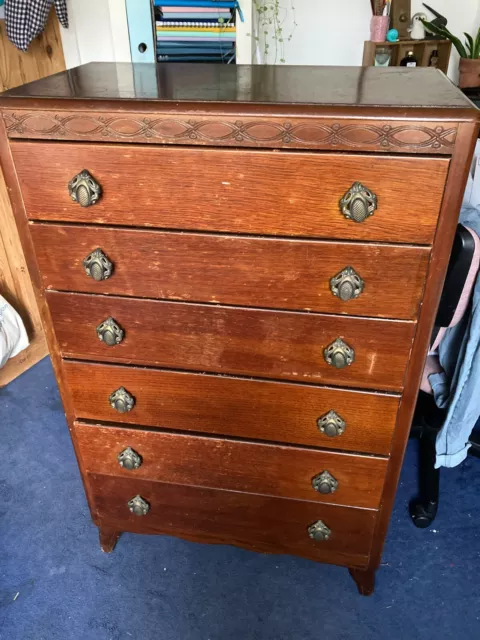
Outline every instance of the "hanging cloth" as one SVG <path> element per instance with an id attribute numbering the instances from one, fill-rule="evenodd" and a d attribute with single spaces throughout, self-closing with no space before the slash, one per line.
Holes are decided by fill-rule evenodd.
<path id="1" fill-rule="evenodd" d="M 7 35 L 11 42 L 19 49 L 23 51 L 27 50 L 31 42 L 44 30 L 52 4 L 55 4 L 56 12 L 60 23 L 63 27 L 68 28 L 68 15 L 67 11 L 66 0 L 5 0 L 5 19 Z"/>

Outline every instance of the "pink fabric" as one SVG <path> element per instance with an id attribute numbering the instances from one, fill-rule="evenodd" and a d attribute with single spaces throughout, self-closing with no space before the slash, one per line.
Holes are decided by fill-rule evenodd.
<path id="1" fill-rule="evenodd" d="M 421 386 L 420 385 L 421 390 L 427 393 L 432 394 L 432 389 L 431 385 L 429 381 L 429 376 L 432 374 L 441 372 L 442 368 L 439 361 L 438 355 L 428 355 L 422 377 Z"/>
<path id="2" fill-rule="evenodd" d="M 465 281 L 460 299 L 451 322 L 448 328 L 455 326 L 461 320 L 465 313 L 473 291 L 480 265 L 480 239 L 476 233 L 468 227 L 466 227 L 471 234 L 475 244 L 474 253 L 467 277 Z M 442 371 L 438 355 L 436 353 L 447 329 L 446 327 L 440 327 L 438 333 L 427 357 L 420 387 L 422 391 L 431 394 L 432 390 L 429 380 L 429 376 L 434 373 L 438 373 Z"/>
<path id="3" fill-rule="evenodd" d="M 430 349 L 429 353 L 433 353 L 436 352 L 444 336 L 446 331 L 446 327 L 441 327 L 438 332 L 434 342 Z"/>
<path id="4" fill-rule="evenodd" d="M 473 230 L 468 227 L 466 227 L 473 237 L 475 245 L 474 253 L 472 261 L 463 289 L 460 299 L 449 327 L 455 326 L 462 318 L 467 308 L 479 270 L 480 262 L 480 240 L 477 234 Z"/>

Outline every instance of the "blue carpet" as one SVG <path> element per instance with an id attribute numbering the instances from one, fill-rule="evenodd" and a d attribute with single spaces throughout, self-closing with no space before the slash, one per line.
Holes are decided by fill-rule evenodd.
<path id="1" fill-rule="evenodd" d="M 359 596 L 347 570 L 292 557 L 261 555 L 230 547 L 193 544 L 178 539 L 123 534 L 113 554 L 104 555 L 99 548 L 96 528 L 91 523 L 50 362 L 46 359 L 0 392 L 0 639 L 5 640 L 217 640 L 315 640 L 448 638 L 476 639 L 480 637 L 480 494 L 480 462 L 470 458 L 461 467 L 442 474 L 442 503 L 439 515 L 431 530 L 417 530 L 409 521 L 406 504 L 416 489 L 415 442 L 410 443 L 375 594 L 370 599 Z"/>

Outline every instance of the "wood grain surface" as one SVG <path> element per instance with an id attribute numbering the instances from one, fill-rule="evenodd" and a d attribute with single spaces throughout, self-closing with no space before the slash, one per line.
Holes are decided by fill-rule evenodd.
<path id="1" fill-rule="evenodd" d="M 420 302 L 430 250 L 422 247 L 238 237 L 75 226 L 35 223 L 30 227 L 45 288 L 49 289 L 177 300 L 231 304 L 246 306 L 316 311 L 414 320 Z M 332 293 L 329 280 L 348 266 L 352 266 L 365 283 L 363 292 L 355 299 L 343 301 Z M 114 273 L 108 280 L 96 281 L 86 276 L 82 259 L 99 246 L 114 264 Z"/>
<path id="2" fill-rule="evenodd" d="M 87 474 L 87 480 L 93 497 L 95 517 L 100 524 L 106 524 L 114 530 L 142 533 L 161 533 L 179 536 L 198 541 L 227 543 L 265 552 L 278 553 L 291 553 L 323 562 L 362 567 L 367 565 L 376 514 L 374 510 L 357 509 L 242 493 L 152 482 L 121 477 Z M 320 519 L 333 531 L 328 541 L 315 542 L 308 536 L 308 527 Z M 136 516 L 129 511 L 127 502 L 136 495 L 140 495 L 152 506 L 147 516 Z"/>
<path id="3" fill-rule="evenodd" d="M 53 10 L 49 16 L 45 28 L 39 36 L 32 41 L 27 52 L 23 52 L 16 48 L 7 37 L 5 21 L 0 20 L 0 91 L 16 87 L 65 70 L 65 64 L 59 23 Z"/>
<path id="4" fill-rule="evenodd" d="M 236 491 L 364 508 L 378 508 L 388 459 L 377 457 L 328 452 L 310 449 L 219 438 L 149 431 L 137 429 L 107 427 L 77 423 L 75 427 L 82 457 L 88 472 L 170 483 Z M 312 488 L 312 479 L 326 470 L 338 481 L 338 487 L 332 494 L 322 494 Z M 120 466 L 116 456 L 129 446 L 142 457 L 142 463 L 138 469 L 128 470 Z"/>
<path id="5" fill-rule="evenodd" d="M 394 503 L 404 456 L 410 432 L 423 371 L 438 307 L 441 297 L 443 285 L 457 226 L 458 217 L 479 132 L 479 123 L 461 123 L 459 130 L 459 138 L 452 161 L 445 192 L 439 224 L 428 272 L 423 303 L 418 328 L 407 371 L 406 384 L 399 411 L 398 423 L 393 436 L 392 453 L 385 482 L 383 503 L 379 514 L 372 553 L 371 566 L 377 568 L 380 564 L 382 552 Z"/>
<path id="6" fill-rule="evenodd" d="M 39 103 L 49 108 L 66 104 L 69 110 L 73 105 L 79 112 L 87 106 L 93 111 L 98 104 L 102 110 L 116 107 L 120 113 L 156 112 L 160 109 L 170 113 L 182 113 L 191 119 L 200 112 L 213 118 L 219 114 L 235 115 L 239 120 L 244 115 L 294 114 L 310 117 L 327 113 L 374 116 L 372 126 L 385 117 L 389 118 L 392 128 L 396 123 L 395 117 L 418 118 L 428 124 L 433 120 L 453 125 L 465 118 L 476 119 L 475 107 L 445 76 L 432 68 L 378 68 L 365 69 L 358 66 L 345 67 L 327 66 L 256 65 L 166 64 L 143 63 L 140 69 L 134 64 L 107 62 L 95 62 L 79 66 L 52 78 L 48 78 L 10 92 L 0 100 L 1 107 L 20 104 L 38 107 Z M 358 142 L 368 147 L 368 138 Z M 145 82 L 132 82 L 133 77 Z M 197 144 L 198 139 L 190 138 Z"/>
<path id="7" fill-rule="evenodd" d="M 29 340 L 28 347 L 6 362 L 0 369 L 0 388 L 5 386 L 48 354 L 48 350 L 32 283 L 26 266 L 26 262 L 11 206 L 8 190 L 3 175 L 0 169 L 0 293 L 19 314 L 25 326 Z"/>
<path id="8" fill-rule="evenodd" d="M 431 244 L 436 226 L 449 160 L 442 158 L 411 158 L 332 154 L 181 148 L 11 141 L 11 146 L 22 188 L 27 214 L 30 219 L 230 232 L 234 233 L 378 240 L 417 244 Z M 355 181 L 361 182 L 378 196 L 378 210 L 362 224 L 347 220 L 340 211 L 339 202 Z M 99 202 L 87 209 L 70 200 L 67 182 L 86 168 L 103 188 L 103 195 Z"/>
<path id="9" fill-rule="evenodd" d="M 2 164 L 27 263 L 32 277 L 94 523 L 100 526 L 102 547 L 111 551 L 120 531 L 174 534 L 191 540 L 233 544 L 260 551 L 293 553 L 321 561 L 347 565 L 363 593 L 371 593 L 392 508 L 417 392 L 478 128 L 479 113 L 437 70 L 357 69 L 339 72 L 327 69 L 303 70 L 246 67 L 143 67 L 154 78 L 147 88 L 124 83 L 133 66 L 89 65 L 3 96 L 0 147 Z M 27 220 L 76 226 L 125 227 L 156 229 L 165 237 L 159 264 L 171 259 L 188 286 L 171 274 L 155 273 L 164 290 L 184 301 L 152 300 L 152 293 L 139 293 L 143 263 L 135 283 L 123 275 L 125 288 L 77 293 L 43 291 Z M 388 319 L 362 317 L 368 310 L 347 316 L 332 306 L 327 316 L 306 311 L 322 290 L 295 285 L 301 302 L 289 311 L 245 307 L 250 304 L 291 304 L 294 288 L 286 276 L 300 266 L 316 286 L 324 265 L 316 253 L 311 265 L 298 247 L 287 257 L 258 249 L 268 238 L 278 246 L 324 246 L 325 267 L 335 262 L 326 245 L 337 240 L 372 242 L 370 263 L 392 271 L 408 291 L 415 281 L 413 265 L 381 260 L 383 248 L 432 251 L 422 299 L 417 326 L 407 297 L 401 305 L 405 315 L 393 320 L 394 295 L 387 309 Z M 339 460 L 332 447 L 388 455 L 379 511 L 255 493 L 259 486 L 273 494 L 273 479 L 293 466 L 277 463 L 285 452 Z M 87 473 L 74 424 L 81 411 L 86 429 L 104 430 L 98 423 L 142 437 L 189 443 L 184 455 L 215 485 L 240 483 L 241 491 L 184 485 L 194 479 L 192 469 L 168 445 L 168 477 L 180 484 L 138 479 L 119 469 L 118 475 Z M 344 219 L 338 201 L 356 180 L 378 195 L 378 210 L 361 225 Z M 67 186 L 73 175 L 87 168 L 104 188 L 103 200 L 86 210 L 70 201 Z M 338 336 L 357 351 L 352 366 L 338 371 L 323 363 L 323 348 Z M 107 417 L 110 408 L 103 394 L 114 384 L 131 390 L 137 402 L 131 413 Z M 316 417 L 333 408 L 348 422 L 344 435 L 330 439 L 317 431 Z M 94 328 L 110 315 L 125 329 L 125 341 L 112 349 L 99 341 Z M 246 446 L 257 463 L 272 459 L 267 473 L 242 477 L 235 451 Z M 333 530 L 329 541 L 314 543 L 306 529 L 320 518 Z M 208 258 L 211 292 L 194 273 L 196 251 Z M 127 501 L 140 493 L 152 507 L 143 519 L 129 513 Z M 298 490 L 303 468 L 302 463 L 292 486 L 282 475 L 281 495 Z M 217 74 L 243 82 L 205 83 L 206 75 Z M 199 453 L 205 441 L 218 441 L 221 458 L 215 448 Z M 399 397 L 367 390 L 403 391 L 395 428 Z M 379 282 L 370 270 L 364 294 L 369 296 L 368 283 Z M 229 265 L 226 247 L 238 248 Z M 50 243 L 51 255 L 58 254 L 59 243 Z M 147 459 L 157 449 L 148 440 Z M 64 243 L 61 257 L 74 253 Z M 228 266 L 238 282 L 228 282 Z M 228 456 L 235 473 L 227 476 Z M 249 273 L 239 286 L 243 266 Z M 197 461 L 206 459 L 208 475 Z M 326 82 L 311 82 L 312 73 Z M 214 241 L 219 261 L 212 260 Z M 186 242 L 177 232 L 189 232 Z M 226 234 L 248 237 L 224 239 Z"/>
<path id="10" fill-rule="evenodd" d="M 272 378 L 288 379 L 301 382 L 398 391 L 402 389 L 404 374 L 415 328 L 412 322 L 365 319 L 361 318 L 202 305 L 70 293 L 46 292 L 60 351 L 64 357 L 134 364 Z M 324 360 L 324 349 L 339 336 L 355 350 L 355 363 L 338 370 Z M 120 344 L 110 347 L 98 339 L 95 328 L 111 315 L 125 329 L 125 338 Z"/>
<path id="11" fill-rule="evenodd" d="M 115 101 L 78 108 L 74 100 L 39 99 L 29 100 L 9 96 L 7 105 L 0 95 L 0 105 L 4 104 L 3 114 L 9 137 L 15 139 L 126 143 L 131 144 L 204 146 L 296 150 L 373 152 L 384 155 L 396 152 L 420 155 L 424 154 L 451 156 L 455 142 L 458 124 L 454 118 L 471 118 L 472 108 L 447 110 L 444 114 L 450 121 L 438 120 L 438 114 L 432 109 L 425 121 L 426 110 L 420 106 L 406 117 L 403 109 L 389 108 L 393 123 L 386 114 L 372 122 L 376 110 L 368 107 L 353 116 L 349 108 L 322 109 L 321 115 L 315 107 L 303 109 L 311 113 L 299 114 L 298 105 L 271 105 L 271 114 L 258 113 L 256 105 L 251 107 L 252 116 L 243 115 L 240 121 L 232 110 L 232 105 L 223 105 L 214 112 L 195 107 L 196 115 L 175 111 L 175 106 L 165 102 L 158 104 L 139 101 L 127 111 L 119 110 Z M 71 90 L 71 78 L 63 78 L 58 85 L 62 82 Z"/>
<path id="12" fill-rule="evenodd" d="M 376 454 L 388 455 L 399 402 L 399 396 L 353 391 L 307 385 L 168 371 L 105 364 L 64 361 L 65 380 L 69 387 L 76 417 L 85 419 L 222 435 Z M 332 438 L 318 430 L 317 419 L 332 410 L 336 411 L 345 421 L 346 427 L 341 435 Z M 121 414 L 112 409 L 108 401 L 110 394 L 123 385 L 135 399 L 135 407 L 129 412 Z"/>

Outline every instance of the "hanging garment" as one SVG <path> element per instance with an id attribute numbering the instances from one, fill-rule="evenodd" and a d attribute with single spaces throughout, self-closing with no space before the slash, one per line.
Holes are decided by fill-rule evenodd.
<path id="1" fill-rule="evenodd" d="M 436 444 L 436 467 L 453 467 L 461 463 L 466 457 L 470 446 L 468 440 L 475 425 L 480 416 L 480 275 L 478 275 L 475 283 L 471 305 L 460 322 L 447 330 L 439 346 L 439 358 L 443 371 L 429 376 L 437 407 L 448 409 L 445 422 L 437 437 Z M 480 211 L 476 208 L 463 208 L 460 217 L 460 222 L 480 235 Z"/>
<path id="2" fill-rule="evenodd" d="M 9 358 L 16 356 L 19 352 L 27 348 L 29 342 L 25 327 L 19 315 L 13 307 L 0 294 L 0 368 L 4 366 Z"/>
<path id="3" fill-rule="evenodd" d="M 11 42 L 19 49 L 23 51 L 27 50 L 31 42 L 44 30 L 52 4 L 55 4 L 56 12 L 60 23 L 63 27 L 68 28 L 68 15 L 67 11 L 66 0 L 5 0 L 5 19 L 7 35 Z"/>

